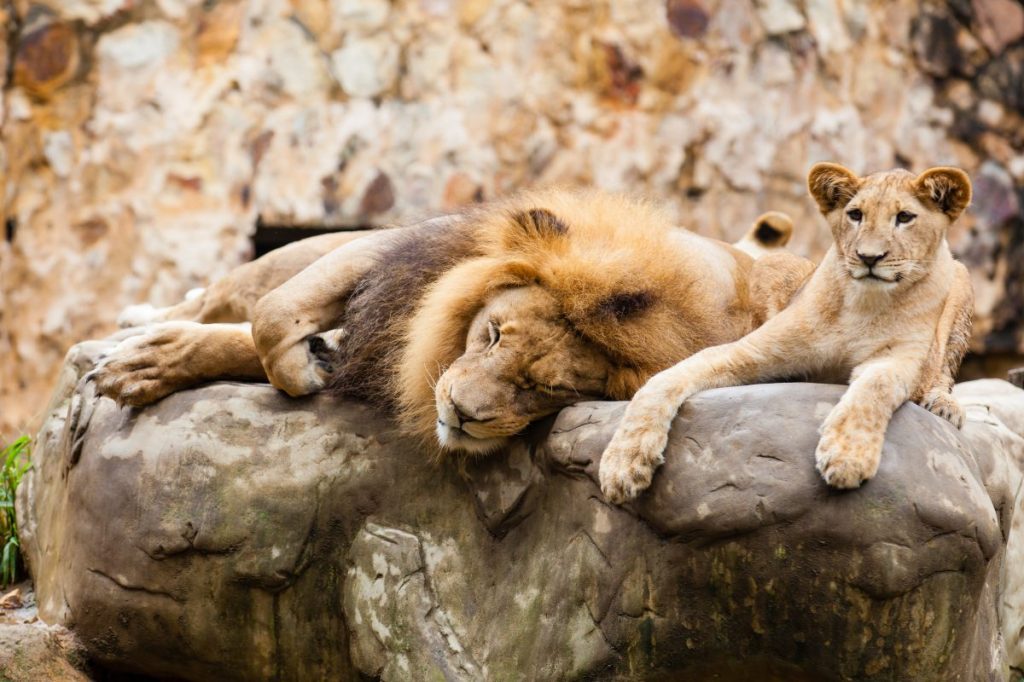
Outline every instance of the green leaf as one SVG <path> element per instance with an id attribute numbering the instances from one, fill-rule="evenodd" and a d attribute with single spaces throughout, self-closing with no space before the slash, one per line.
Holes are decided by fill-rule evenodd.
<path id="1" fill-rule="evenodd" d="M 32 467 L 29 457 L 31 440 L 27 436 L 23 436 L 5 446 L 0 447 L 0 542 L 3 548 L 0 558 L 0 585 L 12 583 L 19 578 L 18 574 L 20 561 L 20 545 L 17 534 L 17 521 L 15 511 L 15 493 L 24 475 Z"/>

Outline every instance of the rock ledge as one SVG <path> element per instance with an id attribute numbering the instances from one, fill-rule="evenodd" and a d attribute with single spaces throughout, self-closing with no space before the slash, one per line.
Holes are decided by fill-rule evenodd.
<path id="1" fill-rule="evenodd" d="M 598 459 L 624 408 L 624 403 L 586 403 L 567 409 L 507 455 L 475 465 L 466 478 L 436 466 L 367 407 L 321 397 L 291 401 L 267 386 L 222 383 L 176 394 L 143 411 L 121 410 L 79 382 L 105 344 L 91 341 L 71 350 L 35 451 L 35 464 L 19 494 L 18 507 L 43 621 L 70 627 L 95 661 L 111 668 L 184 679 L 459 679 L 631 679 L 714 672 L 722 679 L 748 679 L 750 666 L 780 679 L 1003 680 L 1024 661 L 1024 495 L 1024 392 L 1000 381 L 971 382 L 957 388 L 969 409 L 963 433 L 914 405 L 905 406 L 893 418 L 879 476 L 858 492 L 829 491 L 812 468 L 816 429 L 844 387 L 806 384 L 777 384 L 709 391 L 688 402 L 675 424 L 666 461 L 651 490 L 630 508 L 608 506 L 595 485 Z"/>

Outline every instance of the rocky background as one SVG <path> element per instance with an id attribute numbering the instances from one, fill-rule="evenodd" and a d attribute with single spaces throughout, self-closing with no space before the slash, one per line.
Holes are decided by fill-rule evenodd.
<path id="1" fill-rule="evenodd" d="M 954 247 L 974 272 L 978 303 L 973 372 L 1000 374 L 1024 352 L 1024 124 L 1024 6 L 1014 0 L 898 1 L 818 0 L 1 0 L 0 39 L 0 172 L 6 241 L 0 244 L 0 434 L 36 427 L 64 353 L 77 340 L 106 334 L 121 306 L 147 300 L 164 305 L 251 257 L 256 225 L 339 226 L 378 224 L 441 211 L 539 183 L 581 183 L 646 192 L 672 203 L 682 223 L 711 235 L 734 240 L 763 209 L 786 210 L 797 219 L 796 251 L 817 257 L 830 240 L 805 191 L 804 176 L 814 160 L 838 160 L 861 172 L 901 165 L 917 170 L 942 163 L 968 168 L 977 185 L 974 207 L 953 236 Z"/>

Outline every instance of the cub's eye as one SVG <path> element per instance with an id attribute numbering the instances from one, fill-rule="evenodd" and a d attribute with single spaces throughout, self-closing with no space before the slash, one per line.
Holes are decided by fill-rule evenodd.
<path id="1" fill-rule="evenodd" d="M 496 345 L 500 339 L 501 335 L 499 325 L 494 321 L 490 321 L 488 324 L 489 340 L 489 344 L 488 349 Z"/>
<path id="2" fill-rule="evenodd" d="M 916 214 L 906 211 L 900 211 L 896 217 L 896 221 L 897 225 L 906 224 L 910 222 L 915 218 L 916 218 Z"/>
<path id="3" fill-rule="evenodd" d="M 860 222 L 863 218 L 863 214 L 861 210 L 857 209 L 852 209 L 847 212 L 847 216 L 854 222 Z"/>

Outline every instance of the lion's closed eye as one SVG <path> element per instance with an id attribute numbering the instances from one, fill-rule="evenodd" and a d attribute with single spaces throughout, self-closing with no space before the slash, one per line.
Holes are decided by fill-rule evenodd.
<path id="1" fill-rule="evenodd" d="M 488 330 L 489 338 L 488 349 L 492 348 L 498 344 L 501 338 L 501 331 L 500 324 L 492 319 L 488 324 Z"/>
<path id="2" fill-rule="evenodd" d="M 550 395 L 563 395 L 567 393 L 579 393 L 576 389 L 570 385 L 557 383 L 551 383 L 535 382 L 534 387 L 543 393 Z"/>

